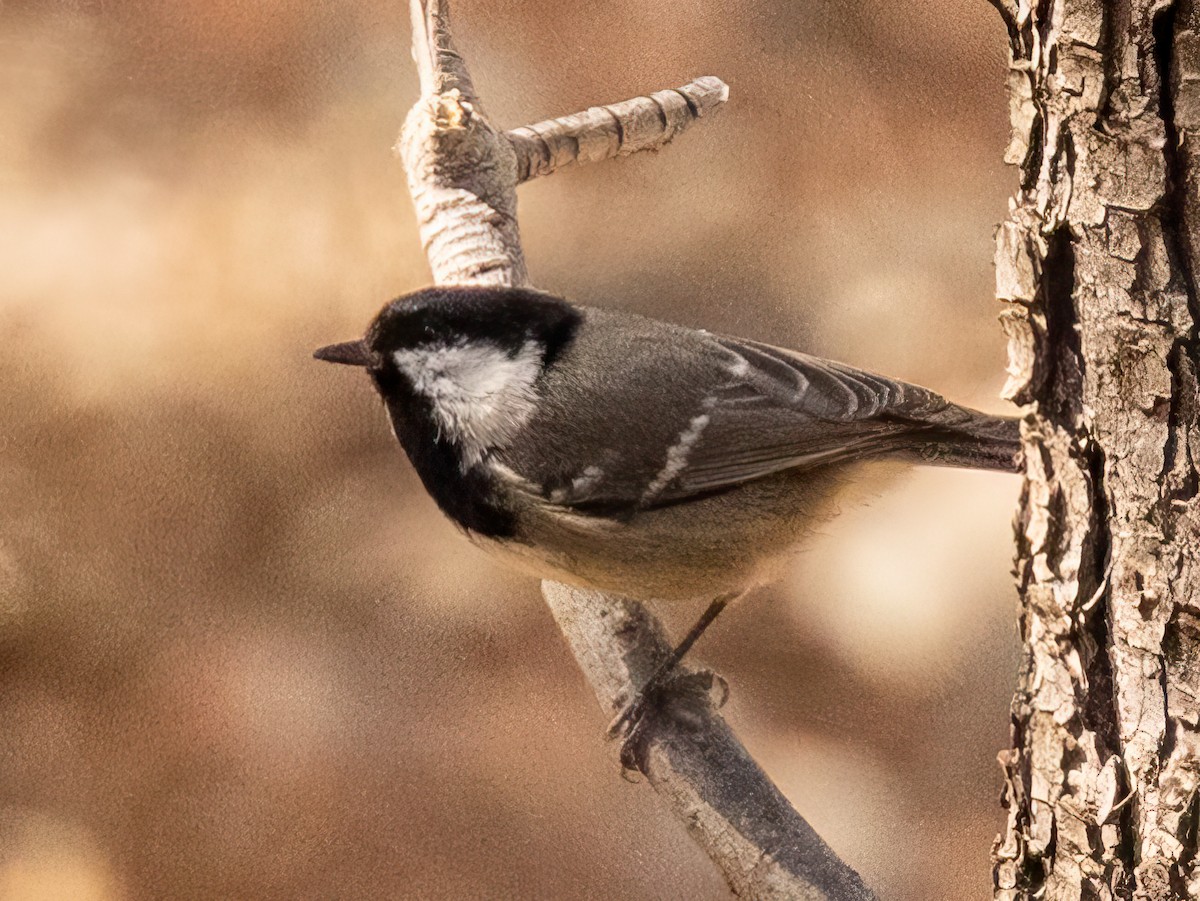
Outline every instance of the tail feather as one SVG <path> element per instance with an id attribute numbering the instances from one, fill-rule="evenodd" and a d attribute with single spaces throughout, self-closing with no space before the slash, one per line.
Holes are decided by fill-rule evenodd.
<path id="1" fill-rule="evenodd" d="M 969 416 L 951 425 L 937 425 L 925 432 L 912 433 L 909 437 L 911 444 L 909 450 L 915 462 L 924 464 L 1012 472 L 1021 472 L 1021 444 L 1018 418 L 995 416 L 959 408 Z"/>

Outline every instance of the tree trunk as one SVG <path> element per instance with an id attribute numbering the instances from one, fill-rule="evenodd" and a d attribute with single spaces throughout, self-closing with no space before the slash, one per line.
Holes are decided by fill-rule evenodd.
<path id="1" fill-rule="evenodd" d="M 1006 772 L 1008 821 L 993 850 L 997 899 L 1159 899 L 1200 897 L 1200 870 L 1195 861 L 1200 703 L 1200 587 L 1192 564 L 1200 541 L 1197 507 L 1197 281 L 1200 162 L 1192 131 L 1200 122 L 1200 40 L 1194 3 L 1141 0 L 1044 0 L 1031 9 L 1026 1 L 994 0 L 1008 27 L 1013 63 L 1009 79 L 1014 136 L 1006 159 L 1020 166 L 1021 186 L 997 238 L 997 290 L 1010 343 L 1008 397 L 1028 405 L 1024 431 L 1026 482 L 1016 525 L 1023 661 L 1012 709 L 1012 749 L 999 755 Z"/>

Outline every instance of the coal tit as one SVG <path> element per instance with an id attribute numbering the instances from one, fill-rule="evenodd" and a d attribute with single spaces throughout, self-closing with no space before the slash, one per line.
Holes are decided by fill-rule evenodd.
<path id="1" fill-rule="evenodd" d="M 618 312 L 580 306 L 546 293 L 519 287 L 433 287 L 396 299 L 380 312 L 362 339 L 321 348 L 316 358 L 366 368 L 385 404 L 396 435 L 432 498 L 472 541 L 537 576 L 639 598 L 717 598 L 663 670 L 669 669 L 730 598 L 771 577 L 792 547 L 833 511 L 832 498 L 850 463 L 879 458 L 1015 472 L 1019 453 L 1018 422 L 954 405 L 929 390 L 801 353 Z"/>
<path id="2" fill-rule="evenodd" d="M 362 339 L 319 349 L 317 359 L 365 367 L 385 403 L 396 436 L 436 504 L 476 543 L 541 577 L 647 599 L 713 597 L 763 582 L 791 547 L 832 511 L 830 498 L 847 464 L 877 458 L 1015 472 L 1019 443 L 1017 421 L 959 407 L 928 390 L 805 354 L 613 311 L 584 307 L 549 294 L 515 287 L 432 287 L 397 299 L 380 312 Z"/>

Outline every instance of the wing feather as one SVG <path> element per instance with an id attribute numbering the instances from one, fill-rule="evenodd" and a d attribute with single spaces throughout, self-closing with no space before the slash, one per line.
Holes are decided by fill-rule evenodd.
<path id="1" fill-rule="evenodd" d="M 935 393 L 831 361 L 737 338 L 721 337 L 712 340 L 730 356 L 729 379 L 717 389 L 708 414 L 710 423 L 690 452 L 686 463 L 675 479 L 653 498 L 652 504 L 676 503 L 693 495 L 718 491 L 786 470 L 803 470 L 869 455 L 903 435 L 929 428 L 956 408 Z"/>
<path id="2" fill-rule="evenodd" d="M 593 514 L 621 516 L 723 490 L 786 470 L 803 470 L 878 453 L 919 432 L 950 425 L 972 415 L 928 390 L 826 360 L 764 344 L 689 329 L 589 308 L 580 337 L 545 374 L 535 418 L 500 459 L 550 504 Z"/>

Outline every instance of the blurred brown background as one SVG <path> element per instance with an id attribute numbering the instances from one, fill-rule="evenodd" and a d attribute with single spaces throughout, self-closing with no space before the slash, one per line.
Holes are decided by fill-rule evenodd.
<path id="1" fill-rule="evenodd" d="M 389 149 L 416 91 L 401 0 L 7 1 L 0 10 L 0 899 L 724 898 L 722 879 L 645 787 L 621 781 L 600 711 L 529 580 L 507 574 L 459 539 L 422 494 L 363 378 L 312 362 L 312 347 L 357 334 L 383 301 L 428 281 L 402 173 Z M 566 172 L 522 190 L 522 224 L 534 283 L 573 297 L 810 350 L 936 387 L 960 400 L 998 411 L 1003 349 L 992 300 L 991 236 L 1014 180 L 999 162 L 1006 137 L 1003 30 L 988 3 L 778 0 L 549 4 L 535 0 L 456 0 L 460 39 L 494 119 L 508 127 L 716 74 L 732 85 L 729 107 L 662 153 Z M 787 583 L 744 600 L 703 642 L 696 657 L 730 677 L 729 718 L 787 796 L 885 899 L 989 899 L 988 847 L 1000 823 L 997 750 L 1005 745 L 1016 652 L 1009 530 L 1017 479 L 930 469 L 871 481 L 799 561 Z M 698 610 L 663 611 L 682 630 Z"/>

